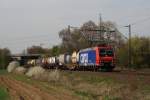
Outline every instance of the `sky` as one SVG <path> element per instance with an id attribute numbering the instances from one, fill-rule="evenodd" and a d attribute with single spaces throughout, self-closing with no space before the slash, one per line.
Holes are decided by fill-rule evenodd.
<path id="1" fill-rule="evenodd" d="M 20 53 L 25 49 L 32 46 L 33 45 L 41 45 L 41 43 L 43 47 L 51 47 L 60 43 L 61 43 L 61 40 L 59 39 L 58 32 L 69 25 L 80 27 L 84 22 L 86 22 L 90 20 L 95 21 L 93 22 L 98 23 L 99 19 L 99 14 L 101 13 L 103 22 L 104 21 L 111 21 L 116 23 L 119 30 L 126 36 L 128 35 L 128 29 L 122 26 L 125 26 L 129 24 L 134 24 L 130 27 L 132 27 L 132 35 L 135 36 L 135 35 L 142 36 L 150 36 L 150 0 L 0 0 L 0 48 L 4 48 L 5 47 L 10 49 L 12 53 Z"/>

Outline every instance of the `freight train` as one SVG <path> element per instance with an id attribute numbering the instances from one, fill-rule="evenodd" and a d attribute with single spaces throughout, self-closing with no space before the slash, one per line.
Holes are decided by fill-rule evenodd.
<path id="1" fill-rule="evenodd" d="M 49 57 L 42 57 L 38 59 L 33 59 L 29 60 L 27 64 L 31 66 L 38 65 L 39 65 L 45 68 L 57 68 L 62 69 L 79 70 L 92 70 L 96 71 L 101 69 L 103 70 L 112 71 L 115 67 L 115 54 L 114 50 L 112 46 L 97 46 L 95 47 L 94 47 L 83 49 L 77 52 L 75 51 L 71 54 L 66 53 L 58 55 L 59 56 Z"/>

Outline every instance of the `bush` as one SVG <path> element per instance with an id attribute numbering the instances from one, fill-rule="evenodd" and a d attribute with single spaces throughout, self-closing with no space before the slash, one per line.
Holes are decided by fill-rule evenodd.
<path id="1" fill-rule="evenodd" d="M 21 66 L 19 67 L 17 67 L 14 71 L 14 73 L 19 74 L 25 74 L 27 70 L 27 69 Z"/>
<path id="2" fill-rule="evenodd" d="M 7 70 L 9 73 L 15 70 L 16 67 L 19 67 L 19 62 L 15 61 L 11 61 L 13 62 L 10 62 L 7 68 Z"/>
<path id="3" fill-rule="evenodd" d="M 39 66 L 34 67 L 30 68 L 26 74 L 28 77 L 33 77 L 31 78 L 37 79 L 42 81 L 53 82 L 59 81 L 60 77 L 60 71 L 56 69 L 57 70 L 49 71 L 48 71 Z"/>
<path id="4" fill-rule="evenodd" d="M 49 71 L 45 71 L 41 74 L 37 76 L 32 77 L 42 81 L 50 82 L 54 82 L 59 81 L 60 77 L 60 71 L 56 69 L 57 70 Z"/>
<path id="5" fill-rule="evenodd" d="M 48 79 L 49 83 L 51 81 L 59 81 L 60 77 L 60 71 L 56 69 L 57 70 L 52 71 L 48 73 Z"/>
<path id="6" fill-rule="evenodd" d="M 35 67 L 30 68 L 26 74 L 28 77 L 32 77 L 36 79 L 39 79 L 40 78 L 43 73 L 44 75 L 45 69 L 43 69 L 43 68 L 39 66 L 35 66 Z"/>

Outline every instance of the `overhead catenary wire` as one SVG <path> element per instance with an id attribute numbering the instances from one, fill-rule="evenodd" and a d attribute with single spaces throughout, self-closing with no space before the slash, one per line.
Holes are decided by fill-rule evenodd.
<path id="1" fill-rule="evenodd" d="M 143 23 L 143 22 L 148 21 L 150 20 L 150 16 L 144 19 L 139 20 L 128 24 L 129 25 L 117 25 L 116 27 L 120 29 L 124 29 L 126 27 L 130 25 L 131 26 L 132 26 Z M 122 36 L 126 39 L 128 39 L 127 36 L 126 37 L 123 33 Z"/>
<path id="2" fill-rule="evenodd" d="M 129 24 L 133 26 L 134 25 L 140 24 L 146 21 L 149 21 L 150 20 L 150 16 L 148 17 L 134 22 L 128 23 L 129 26 Z M 117 28 L 125 28 L 123 27 L 127 26 L 127 23 L 126 25 L 117 25 Z"/>
<path id="3" fill-rule="evenodd" d="M 139 20 L 130 24 L 130 25 L 134 25 L 142 23 L 146 21 L 150 20 L 150 17 L 147 17 L 147 18 Z"/>

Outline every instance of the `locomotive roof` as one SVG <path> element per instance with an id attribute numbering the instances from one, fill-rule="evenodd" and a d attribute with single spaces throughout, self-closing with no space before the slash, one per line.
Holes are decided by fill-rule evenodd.
<path id="1" fill-rule="evenodd" d="M 79 52 L 83 52 L 93 50 L 97 47 L 91 47 L 93 48 L 88 48 L 80 50 Z"/>
<path id="2" fill-rule="evenodd" d="M 93 50 L 97 48 L 113 48 L 110 46 L 95 46 L 97 47 L 93 47 L 80 50 L 79 52 L 83 52 Z"/>

